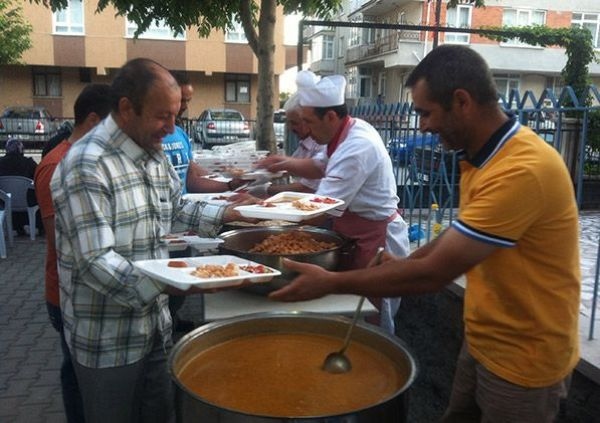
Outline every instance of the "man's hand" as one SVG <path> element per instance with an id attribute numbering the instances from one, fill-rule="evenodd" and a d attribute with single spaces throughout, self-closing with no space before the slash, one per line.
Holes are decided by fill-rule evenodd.
<path id="1" fill-rule="evenodd" d="M 240 220 L 252 223 L 258 222 L 258 219 L 245 218 L 241 215 L 239 211 L 235 210 L 235 207 L 246 205 L 256 204 L 262 200 L 245 193 L 239 193 L 228 198 L 230 203 L 226 208 L 223 217 L 223 222 L 226 223 L 234 221 L 240 221 Z"/>
<path id="2" fill-rule="evenodd" d="M 264 168 L 271 172 L 277 172 L 287 170 L 284 164 L 290 161 L 288 157 L 280 155 L 270 155 L 258 161 L 256 165 L 259 168 Z"/>
<path id="3" fill-rule="evenodd" d="M 284 266 L 288 269 L 299 273 L 299 275 L 289 284 L 280 289 L 269 294 L 270 299 L 281 301 L 302 301 L 320 298 L 326 295 L 334 293 L 335 288 L 332 282 L 333 272 L 330 272 L 317 265 L 298 262 L 285 258 L 283 261 Z"/>

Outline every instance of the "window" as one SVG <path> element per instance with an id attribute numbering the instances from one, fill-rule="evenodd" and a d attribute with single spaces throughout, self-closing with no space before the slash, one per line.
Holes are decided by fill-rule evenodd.
<path id="1" fill-rule="evenodd" d="M 498 94 L 503 96 L 507 102 L 509 101 L 510 91 L 513 89 L 519 89 L 520 85 L 520 76 L 517 74 L 498 74 L 494 76 L 494 80 L 497 87 Z"/>
<path id="2" fill-rule="evenodd" d="M 381 95 L 384 100 L 387 88 L 386 73 L 387 72 L 383 71 L 379 73 L 378 88 L 378 95 Z"/>
<path id="3" fill-rule="evenodd" d="M 322 35 L 316 37 L 312 39 L 311 43 L 311 47 L 313 60 L 330 60 L 334 59 L 334 37 L 331 35 Z"/>
<path id="4" fill-rule="evenodd" d="M 225 74 L 225 101 L 229 103 L 250 103 L 250 76 L 241 74 Z"/>
<path id="5" fill-rule="evenodd" d="M 175 34 L 171 28 L 162 20 L 158 21 L 153 21 L 146 31 L 145 31 L 137 38 L 144 39 L 174 40 L 185 40 L 185 33 Z M 126 29 L 127 38 L 128 37 L 132 38 L 138 28 L 137 24 L 128 20 L 127 19 L 126 24 L 127 28 Z"/>
<path id="6" fill-rule="evenodd" d="M 55 34 L 68 35 L 84 35 L 84 27 L 83 4 L 82 0 L 69 0 L 66 8 L 53 13 L 53 28 Z"/>
<path id="7" fill-rule="evenodd" d="M 360 33 L 360 28 L 356 27 L 351 27 L 350 30 L 349 46 L 358 46 L 360 43 L 360 37 L 361 31 Z"/>
<path id="8" fill-rule="evenodd" d="M 241 22 L 234 22 L 232 29 L 226 31 L 225 36 L 225 41 L 235 43 L 247 43 L 247 39 L 243 28 Z"/>
<path id="9" fill-rule="evenodd" d="M 362 28 L 362 42 L 366 44 L 373 44 L 375 43 L 376 35 L 376 30 L 373 28 Z"/>
<path id="10" fill-rule="evenodd" d="M 344 52 L 346 51 L 345 38 L 344 36 L 340 36 L 338 39 L 338 57 L 344 57 Z"/>
<path id="11" fill-rule="evenodd" d="M 454 8 L 447 8 L 447 26 L 454 28 L 471 28 L 472 7 L 468 5 L 458 5 Z M 455 33 L 447 32 L 445 35 L 445 43 L 455 43 L 468 44 L 470 40 L 470 34 L 464 33 Z"/>
<path id="12" fill-rule="evenodd" d="M 520 26 L 537 25 L 545 25 L 546 12 L 542 10 L 512 9 L 504 9 L 503 14 L 503 25 L 516 27 Z M 517 39 L 513 39 L 504 43 L 505 45 L 528 46 L 528 44 L 522 42 Z"/>
<path id="13" fill-rule="evenodd" d="M 62 95 L 61 79 L 60 70 L 53 68 L 33 68 L 33 95 L 39 97 L 58 97 Z"/>
<path id="14" fill-rule="evenodd" d="M 360 71 L 359 80 L 359 86 L 360 94 L 359 96 L 363 98 L 367 98 L 371 97 L 372 87 L 372 73 L 370 68 L 365 68 Z"/>
<path id="15" fill-rule="evenodd" d="M 329 60 L 334 58 L 334 36 L 332 35 L 327 35 L 323 36 L 323 59 L 325 60 Z"/>
<path id="16" fill-rule="evenodd" d="M 592 35 L 593 40 L 593 44 L 595 48 L 600 48 L 600 13 L 573 13 L 572 22 L 572 26 L 576 26 L 588 28 Z"/>
<path id="17" fill-rule="evenodd" d="M 358 71 L 357 67 L 351 67 L 347 69 L 347 93 L 349 98 L 358 98 L 358 81 L 357 77 Z"/>

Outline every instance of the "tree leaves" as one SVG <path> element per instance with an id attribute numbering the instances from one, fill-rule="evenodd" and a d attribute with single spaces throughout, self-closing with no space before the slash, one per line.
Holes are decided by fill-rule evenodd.
<path id="1" fill-rule="evenodd" d="M 22 14 L 22 7 L 13 5 L 11 0 L 0 0 L 0 44 L 3 48 L 0 48 L 0 65 L 21 63 L 22 54 L 32 46 L 30 35 L 32 28 L 25 20 Z"/>
<path id="2" fill-rule="evenodd" d="M 594 48 L 592 35 L 588 29 L 584 27 L 552 28 L 541 25 L 530 25 L 532 26 L 511 27 L 507 26 L 499 27 L 484 27 L 480 29 L 495 31 L 501 31 L 502 34 L 483 33 L 482 35 L 490 39 L 502 42 L 515 38 L 525 43 L 544 47 L 553 46 L 563 47 L 567 56 L 567 61 L 562 73 L 565 85 L 570 85 L 574 90 L 579 100 L 583 103 L 587 103 L 588 99 L 583 99 L 588 83 L 588 69 L 590 62 L 599 60 Z"/>

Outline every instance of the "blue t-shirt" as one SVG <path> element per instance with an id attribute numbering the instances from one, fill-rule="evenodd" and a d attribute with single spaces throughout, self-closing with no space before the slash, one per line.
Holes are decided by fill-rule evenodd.
<path id="1" fill-rule="evenodd" d="M 175 126 L 175 131 L 163 138 L 163 151 L 170 160 L 183 184 L 182 193 L 186 194 L 186 181 L 188 168 L 189 164 L 193 157 L 192 147 L 188 136 L 184 130 L 179 126 Z"/>

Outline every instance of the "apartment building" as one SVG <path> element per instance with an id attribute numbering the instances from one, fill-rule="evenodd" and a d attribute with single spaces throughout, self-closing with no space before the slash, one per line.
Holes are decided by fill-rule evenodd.
<path id="1" fill-rule="evenodd" d="M 195 88 L 195 95 L 189 107 L 188 117 L 195 118 L 205 109 L 211 107 L 223 107 L 237 109 L 248 119 L 255 119 L 258 81 L 257 60 L 247 43 L 241 25 L 230 32 L 214 31 L 206 38 L 200 38 L 195 28 L 189 28 L 184 34 L 174 34 L 167 26 L 157 23 L 137 39 L 132 37 L 138 27 L 125 17 L 116 15 L 115 9 L 109 6 L 100 15 L 96 11 L 98 0 L 69 0 L 67 9 L 54 13 L 48 8 L 26 1 L 20 2 L 26 19 L 33 27 L 32 40 L 34 46 L 23 55 L 21 66 L 0 66 L 0 110 L 9 105 L 25 105 L 46 106 L 55 117 L 72 117 L 73 103 L 83 86 L 91 82 L 110 83 L 115 72 L 128 60 L 138 57 L 150 57 L 170 69 L 187 71 Z M 275 76 L 274 87 L 278 87 L 278 76 L 285 70 L 286 52 L 283 43 L 283 11 L 279 9 L 275 33 Z M 278 92 L 274 92 L 274 107 L 278 108 Z"/>
<path id="2" fill-rule="evenodd" d="M 404 81 L 411 70 L 433 47 L 435 33 L 428 31 L 348 27 L 308 26 L 302 34 L 310 48 L 310 69 L 321 75 L 336 73 L 345 74 L 348 81 L 347 96 L 351 104 L 366 104 L 378 102 L 393 102 L 409 100 L 409 91 L 404 88 Z M 447 8 L 447 1 L 441 1 L 439 25 L 448 27 L 477 28 L 484 26 L 523 25 L 539 24 L 554 27 L 586 26 L 592 32 L 594 45 L 600 54 L 600 3 L 596 0 L 575 0 L 567 2 L 556 0 L 485 0 L 486 8 L 476 8 L 466 0 L 454 8 Z M 491 67 L 500 93 L 507 97 L 511 89 L 530 90 L 538 95 L 546 88 L 558 90 L 562 87 L 561 72 L 567 62 L 564 48 L 553 46 L 545 48 L 523 44 L 517 40 L 497 42 L 476 34 L 441 32 L 438 36 L 438 44 L 448 43 L 468 45 L 482 55 Z M 344 2 L 343 11 L 332 20 L 346 22 L 365 22 L 377 24 L 435 25 L 436 0 L 350 0 Z M 600 64 L 592 63 L 589 68 L 592 83 L 600 86 Z"/>

